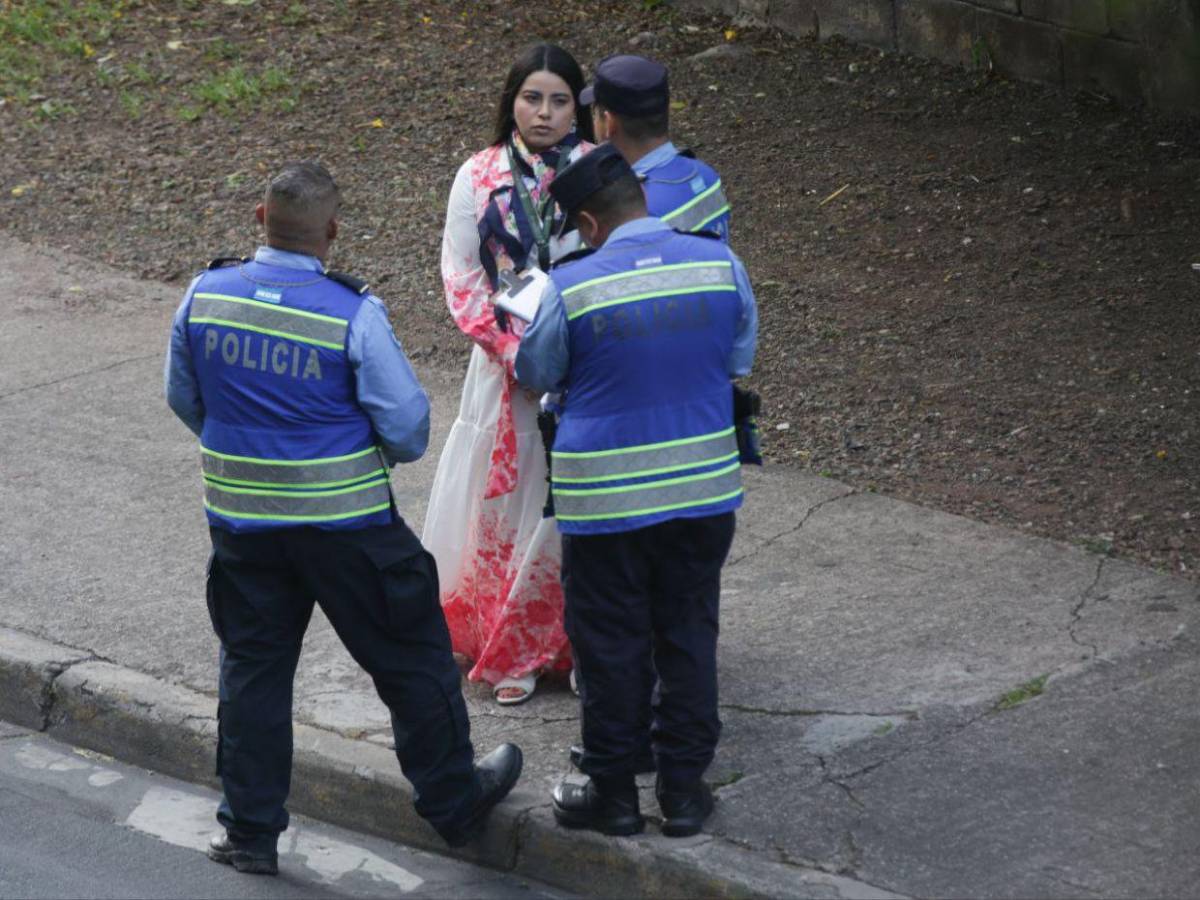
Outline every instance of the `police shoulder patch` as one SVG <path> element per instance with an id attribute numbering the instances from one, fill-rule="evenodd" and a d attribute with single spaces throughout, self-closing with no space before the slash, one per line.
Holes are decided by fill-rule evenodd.
<path id="1" fill-rule="evenodd" d="M 207 269 L 211 270 L 250 262 L 250 257 L 218 257 L 208 262 Z"/>
<path id="2" fill-rule="evenodd" d="M 551 269 L 555 269 L 561 266 L 584 258 L 596 252 L 594 248 L 584 247 L 567 254 L 559 258 L 552 263 Z"/>
<path id="3" fill-rule="evenodd" d="M 368 282 L 345 273 L 334 271 L 326 271 L 325 274 L 328 278 L 345 286 L 357 294 L 364 294 L 368 292 L 369 288 Z"/>

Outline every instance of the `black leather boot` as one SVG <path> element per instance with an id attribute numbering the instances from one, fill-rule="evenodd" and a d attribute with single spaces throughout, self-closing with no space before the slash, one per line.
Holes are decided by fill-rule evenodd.
<path id="1" fill-rule="evenodd" d="M 206 853 L 209 859 L 224 864 L 230 865 L 239 872 L 249 874 L 278 875 L 278 858 L 276 850 L 252 849 L 234 842 L 226 831 L 211 837 Z"/>
<path id="2" fill-rule="evenodd" d="M 567 828 L 591 829 L 607 835 L 624 836 L 640 833 L 644 827 L 644 818 L 640 815 L 637 790 L 632 776 L 601 782 L 591 778 L 582 784 L 562 782 L 553 790 L 553 812 L 557 822 Z"/>
<path id="3" fill-rule="evenodd" d="M 656 794 L 664 819 L 661 831 L 665 835 L 671 837 L 682 837 L 694 835 L 700 832 L 705 821 L 712 812 L 714 807 L 713 795 L 708 785 L 700 780 L 685 784 L 667 783 L 660 777 L 656 783 Z"/>
<path id="4" fill-rule="evenodd" d="M 481 787 L 481 794 L 462 822 L 455 828 L 443 831 L 442 836 L 450 847 L 461 847 L 480 832 L 488 815 L 509 793 L 519 778 L 523 765 L 523 756 L 519 747 L 510 743 L 504 743 L 476 763 L 475 768 Z"/>

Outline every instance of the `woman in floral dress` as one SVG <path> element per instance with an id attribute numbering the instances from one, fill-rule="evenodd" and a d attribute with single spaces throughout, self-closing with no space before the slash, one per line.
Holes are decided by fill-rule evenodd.
<path id="1" fill-rule="evenodd" d="M 564 231 L 547 189 L 557 171 L 590 149 L 590 116 L 576 114 L 585 80 L 577 63 L 563 48 L 544 44 L 529 48 L 512 65 L 500 99 L 494 143 L 467 160 L 458 171 L 449 199 L 441 262 L 446 299 L 456 325 L 475 342 L 464 384 L 459 413 L 444 447 L 433 486 L 422 541 L 437 560 L 443 606 L 455 650 L 472 661 L 469 679 L 490 683 L 497 702 L 510 705 L 529 699 L 542 672 L 571 670 L 570 649 L 562 625 L 563 601 L 560 580 L 560 542 L 553 519 L 542 518 L 547 489 L 545 456 L 536 422 L 540 399 L 516 384 L 512 368 L 523 324 L 513 317 L 501 328 L 489 298 L 497 286 L 497 274 L 505 269 L 546 268 L 552 260 L 580 246 L 576 233 Z M 520 170 L 524 191 L 514 182 L 512 166 Z"/>

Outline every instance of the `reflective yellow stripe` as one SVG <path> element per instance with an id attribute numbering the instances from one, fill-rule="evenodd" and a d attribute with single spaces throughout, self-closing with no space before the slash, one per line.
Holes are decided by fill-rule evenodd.
<path id="1" fill-rule="evenodd" d="M 241 488 L 222 484 L 209 480 L 205 480 L 205 506 L 211 510 L 230 518 L 259 519 L 294 521 L 329 521 L 370 514 L 389 507 L 391 500 L 390 487 L 387 477 L 353 486 L 331 490 L 294 491 Z"/>
<path id="2" fill-rule="evenodd" d="M 735 457 L 737 453 L 735 430 L 731 427 L 714 433 L 659 443 L 598 451 L 588 453 L 552 452 L 552 477 L 555 482 L 585 482 L 640 477 L 714 464 Z"/>
<path id="3" fill-rule="evenodd" d="M 685 231 L 694 231 L 699 230 L 716 218 L 730 210 L 730 206 L 723 192 L 720 179 L 703 192 L 675 210 L 659 218 L 672 227 Z"/>
<path id="4" fill-rule="evenodd" d="M 369 447 L 364 450 L 342 456 L 304 460 L 277 460 L 228 455 L 202 448 L 202 469 L 205 476 L 227 483 L 255 486 L 330 487 L 353 482 L 375 475 L 387 475 L 377 447 Z"/>
<path id="5" fill-rule="evenodd" d="M 729 466 L 700 474 L 615 487 L 577 490 L 553 488 L 553 494 L 556 516 L 562 520 L 590 520 L 623 518 L 707 505 L 736 497 L 742 492 L 740 463 L 736 461 Z"/>
<path id="6" fill-rule="evenodd" d="M 348 325 L 347 320 L 235 296 L 211 293 L 198 292 L 193 296 L 188 322 L 195 324 L 213 324 L 255 332 L 339 350 L 343 349 Z"/>

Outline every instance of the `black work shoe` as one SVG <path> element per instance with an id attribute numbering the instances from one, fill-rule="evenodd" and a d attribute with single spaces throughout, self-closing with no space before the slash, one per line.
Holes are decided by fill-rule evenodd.
<path id="1" fill-rule="evenodd" d="M 519 747 L 510 743 L 504 743 L 475 763 L 475 770 L 481 786 L 481 794 L 463 822 L 453 832 L 443 833 L 443 837 L 450 847 L 461 847 L 480 832 L 488 815 L 507 795 L 519 779 L 523 765 L 523 756 Z"/>
<path id="2" fill-rule="evenodd" d="M 656 767 L 652 753 L 648 750 L 635 758 L 633 770 L 635 774 L 644 774 L 656 772 Z M 576 744 L 569 747 L 569 761 L 573 767 L 580 770 L 583 761 L 584 749 L 582 745 Z"/>
<path id="3" fill-rule="evenodd" d="M 553 813 L 557 822 L 567 828 L 591 829 L 607 835 L 624 836 L 640 833 L 644 827 L 644 820 L 639 811 L 637 791 L 630 778 L 630 787 L 626 790 L 603 792 L 598 788 L 595 781 L 589 778 L 584 784 L 562 782 L 553 790 Z"/>
<path id="4" fill-rule="evenodd" d="M 211 837 L 206 853 L 209 859 L 219 863 L 230 865 L 239 872 L 249 874 L 278 875 L 278 856 L 276 851 L 254 850 L 235 844 L 226 831 Z"/>
<path id="5" fill-rule="evenodd" d="M 669 790 L 660 778 L 656 786 L 656 794 L 664 819 L 661 830 L 664 835 L 671 837 L 682 837 L 694 835 L 700 832 L 705 821 L 714 809 L 714 802 L 711 790 L 705 782 L 699 780 L 685 788 L 672 786 Z"/>

